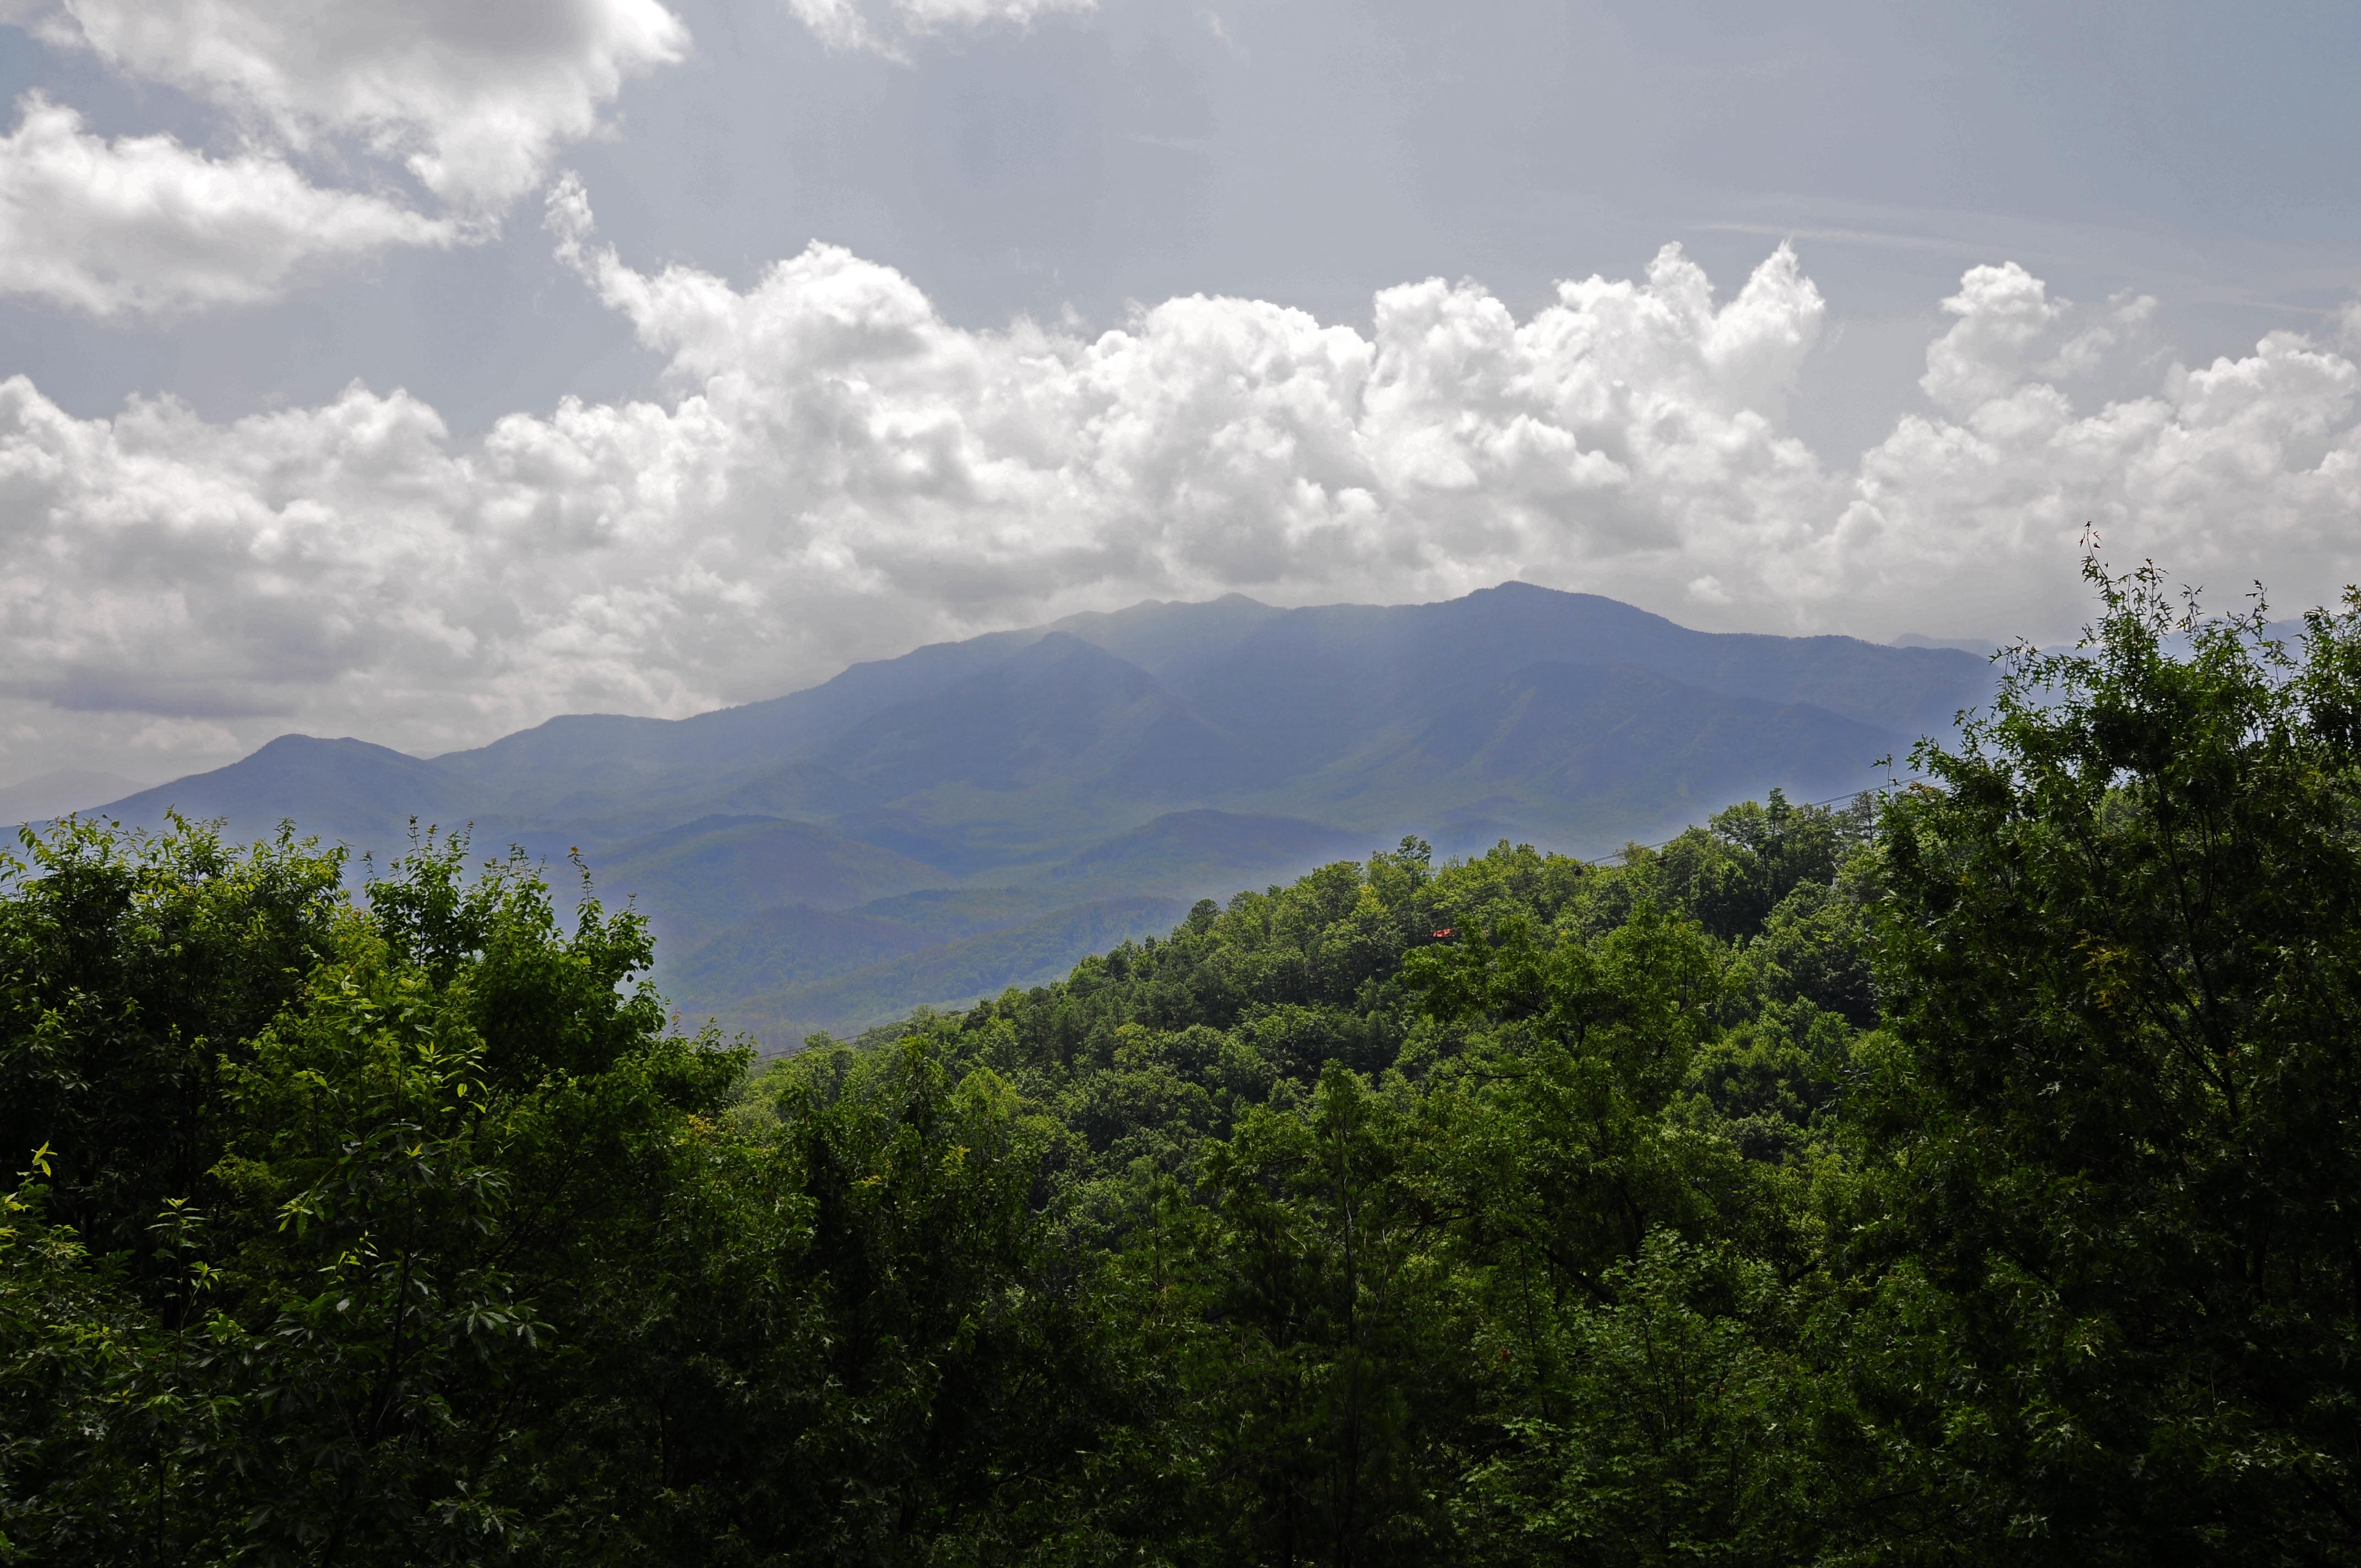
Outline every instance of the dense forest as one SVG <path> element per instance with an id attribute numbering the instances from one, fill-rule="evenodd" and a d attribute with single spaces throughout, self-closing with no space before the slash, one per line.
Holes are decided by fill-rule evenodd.
<path id="1" fill-rule="evenodd" d="M 430 839 L 349 897 L 340 858 L 293 838 L 238 850 L 200 824 L 147 836 L 77 820 L 27 839 L 0 894 L 0 1562 L 30 1563 L 2361 1564 L 2361 602 L 2280 645 L 2256 615 L 2199 621 L 2146 573 L 2097 582 L 2104 612 L 2076 652 L 2012 654 L 1997 698 L 1880 796 L 1832 810 L 1771 798 L 1604 865 L 1511 847 L 1440 865 L 1420 842 L 1195 910 L 1167 938 L 1120 946 L 1053 984 L 765 1063 L 714 1032 L 688 1035 L 650 986 L 643 923 L 588 899 L 563 924 L 538 866 Z"/>

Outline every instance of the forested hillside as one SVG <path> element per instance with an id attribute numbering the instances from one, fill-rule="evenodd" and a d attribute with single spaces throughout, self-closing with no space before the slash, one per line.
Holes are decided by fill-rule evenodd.
<path id="1" fill-rule="evenodd" d="M 2305 1564 L 2361 1563 L 2361 608 L 2315 620 L 2291 652 L 2230 620 L 2177 643 L 2177 612 L 2147 576 L 2101 583 L 2106 616 L 2082 652 L 2018 659 L 1959 744 L 1921 749 L 1922 784 L 1838 809 L 1767 797 L 1608 866 L 1508 844 L 1455 860 L 1421 842 L 1189 910 L 1168 935 L 1115 945 L 1060 981 L 763 1065 L 714 1031 L 685 1037 L 651 986 L 645 925 L 587 899 L 566 924 L 528 858 L 470 872 L 464 846 L 431 843 L 349 897 L 338 859 L 288 839 L 236 851 L 199 827 L 139 839 L 72 824 L 28 840 L 0 902 L 0 1144 L 22 1168 L 0 1234 L 0 1561 L 48 1563 Z"/>

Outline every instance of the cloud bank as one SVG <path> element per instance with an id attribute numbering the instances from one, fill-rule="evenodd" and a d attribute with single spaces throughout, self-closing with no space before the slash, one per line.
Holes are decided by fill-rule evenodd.
<path id="1" fill-rule="evenodd" d="M 973 28 L 997 23 L 1026 26 L 1046 14 L 1094 10 L 1097 0 L 785 0 L 789 12 L 832 50 L 866 50 L 901 59 L 909 40 L 956 28 Z"/>
<path id="2" fill-rule="evenodd" d="M 656 0 L 406 0 L 401 4 L 319 4 L 313 0 L 76 0 L 9 5 L 0 0 L 0 20 L 16 21 L 53 48 L 90 53 L 125 79 L 175 89 L 219 114 L 239 151 L 218 159 L 159 135 L 107 140 L 89 133 L 76 111 L 34 94 L 22 103 L 19 128 L 0 143 L 0 290 L 104 317 L 163 313 L 269 301 L 324 265 L 399 247 L 489 239 L 511 203 L 542 184 L 560 147 L 591 134 L 629 78 L 686 58 L 687 29 Z M 321 187 L 298 168 L 297 160 L 352 176 L 407 177 L 443 209 L 434 217 L 411 210 L 405 196 Z"/>
<path id="3" fill-rule="evenodd" d="M 312 267 L 400 246 L 448 246 L 459 236 L 456 225 L 420 215 L 375 196 L 318 188 L 282 159 L 254 155 L 215 160 L 163 135 L 105 140 L 87 132 L 78 113 L 32 93 L 21 100 L 18 128 L 0 141 L 0 293 L 35 296 L 100 318 L 164 314 L 210 306 L 254 303 L 274 297 Z"/>
<path id="4" fill-rule="evenodd" d="M 172 758 L 293 729 L 359 733 L 424 752 L 473 742 L 564 710 L 677 714 L 792 689 L 855 659 L 1085 608 L 1241 591 L 1279 602 L 1440 598 L 1512 576 L 1630 598 L 1697 625 L 1787 630 L 2059 632 L 2081 618 L 2075 540 L 2094 521 L 2119 561 L 2147 555 L 2220 591 L 2265 576 L 2283 604 L 2329 598 L 2356 570 L 2361 443 L 2355 363 L 2330 342 L 2280 332 L 2242 357 L 2152 371 L 2144 395 L 2102 400 L 2077 388 L 2155 357 L 2145 301 L 2077 311 L 2014 264 L 1968 271 L 1927 353 L 1927 402 L 1851 467 L 1832 467 L 1784 427 L 1783 401 L 1827 321 L 1824 300 L 1784 246 L 1727 299 L 1672 246 L 1639 279 L 1573 280 L 1523 321 L 1476 282 L 1416 281 L 1378 293 L 1369 333 L 1258 301 L 1190 296 L 1154 305 L 1103 334 L 1022 320 L 996 332 L 953 327 L 902 274 L 826 245 L 779 262 L 745 291 L 687 267 L 641 272 L 598 244 L 583 191 L 564 181 L 549 204 L 560 252 L 667 364 L 660 398 L 514 414 L 463 444 L 417 399 L 355 385 L 328 404 L 211 424 L 169 400 L 136 400 L 112 420 L 69 418 L 21 376 L 0 384 L 0 633 L 10 649 L 0 733 L 143 739 Z"/>
<path id="5" fill-rule="evenodd" d="M 406 0 L 401 4 L 319 4 L 314 0 L 63 0 L 35 23 L 40 37 L 58 45 L 86 49 L 124 75 L 180 89 L 223 110 L 250 131 L 302 152 L 346 137 L 377 157 L 400 159 L 429 192 L 461 207 L 494 209 L 539 184 L 556 146 L 588 134 L 628 77 L 683 59 L 689 40 L 686 27 L 656 0 Z"/>
<path id="6" fill-rule="evenodd" d="M 113 320 L 266 302 L 326 266 L 398 247 L 478 242 L 492 237 L 515 201 L 543 186 L 562 147 L 593 134 L 630 79 L 686 60 L 692 44 L 686 26 L 658 0 L 423 0 L 395 4 L 307 0 L 0 0 L 0 22 L 20 26 L 54 49 L 92 55 L 125 80 L 172 88 L 218 114 L 237 150 L 217 158 L 166 136 L 96 137 L 74 108 L 27 95 L 16 132 L 0 140 L 0 292 Z M 1093 8 L 1096 0 L 785 0 L 791 13 L 831 49 L 873 50 L 897 57 L 918 37 Z M 389 180 L 401 170 L 442 210 L 429 216 L 399 194 L 323 187 L 302 166 Z"/>

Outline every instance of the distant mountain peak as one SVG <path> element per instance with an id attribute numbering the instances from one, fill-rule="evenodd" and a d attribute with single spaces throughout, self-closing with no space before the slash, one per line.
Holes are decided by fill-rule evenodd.
<path id="1" fill-rule="evenodd" d="M 1988 640 L 1975 639 L 1938 639 L 1916 633 L 1906 633 L 1893 640 L 1892 646 L 1906 649 L 1953 650 L 1987 657 L 2000 651 L 2002 644 Z"/>
<path id="2" fill-rule="evenodd" d="M 1273 607 L 1237 594 L 1205 602 L 1149 601 L 857 664 L 803 692 L 679 719 L 564 715 L 475 750 L 423 760 L 350 737 L 283 736 L 230 766 L 119 798 L 114 814 L 152 827 L 170 806 L 249 836 L 280 821 L 358 850 L 399 850 L 414 817 L 555 860 L 579 845 L 604 895 L 633 895 L 668 951 L 696 944 L 698 992 L 675 1000 L 719 1006 L 764 988 L 759 971 L 834 911 L 866 909 L 791 969 L 823 988 L 817 969 L 872 955 L 859 1006 L 893 1004 L 885 970 L 938 1001 L 1079 958 L 1060 944 L 1105 937 L 1104 905 L 1233 890 L 1415 833 L 1452 854 L 1507 838 L 1584 852 L 1656 835 L 1774 785 L 1820 797 L 1877 781 L 1876 762 L 1989 696 L 1993 671 L 1972 653 L 1824 638 L 1704 632 L 1595 594 L 1513 580 L 1434 605 Z M 955 985 L 931 943 L 961 946 Z M 954 919 L 924 902 L 939 894 L 970 912 Z"/>

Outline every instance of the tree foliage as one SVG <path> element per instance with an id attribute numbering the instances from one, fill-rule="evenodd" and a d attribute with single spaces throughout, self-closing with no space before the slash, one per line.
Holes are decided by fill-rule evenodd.
<path id="1" fill-rule="evenodd" d="M 0 1213 L 0 1562 L 115 1563 L 2279 1564 L 2361 1563 L 2361 1097 L 2355 1063 L 2361 971 L 2361 606 L 2276 643 L 2259 612 L 2213 620 L 2094 568 L 2103 617 L 2078 651 L 2011 655 L 1997 700 L 1881 802 L 1742 805 L 1664 845 L 1592 865 L 1514 845 L 1441 866 L 1421 842 L 1193 910 L 1171 935 L 1088 959 L 1064 981 L 766 1063 L 711 1035 L 682 1036 L 648 986 L 645 928 L 585 894 L 565 923 L 537 867 L 430 838 L 349 897 L 340 859 L 291 838 L 238 850 L 196 824 L 151 837 L 69 821 L 0 867 L 0 1130 L 17 1168 Z"/>

